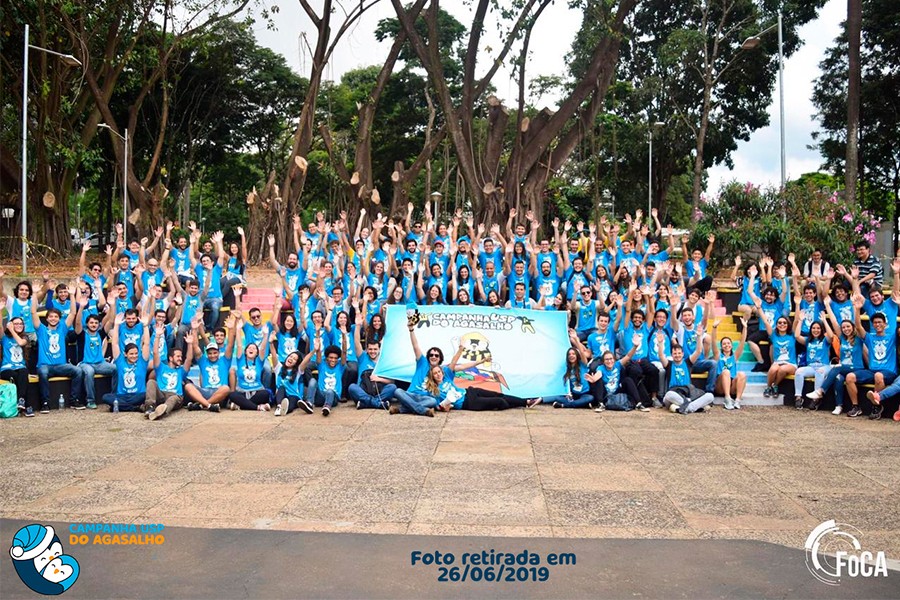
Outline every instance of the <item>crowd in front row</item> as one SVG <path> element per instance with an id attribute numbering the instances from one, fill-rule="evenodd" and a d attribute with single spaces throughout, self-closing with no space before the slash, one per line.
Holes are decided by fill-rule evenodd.
<path id="1" fill-rule="evenodd" d="M 538 406 L 650 411 L 654 406 L 685 414 L 702 411 L 720 394 L 727 410 L 740 409 L 748 379 L 737 363 L 747 347 L 767 378 L 765 396 L 778 396 L 781 382 L 793 375 L 795 407 L 817 410 L 826 392 L 835 390 L 835 414 L 860 415 L 860 385 L 870 383 L 871 419 L 881 418 L 884 400 L 900 394 L 896 346 L 900 283 L 900 259 L 893 260 L 893 292 L 885 298 L 881 265 L 865 241 L 858 243 L 853 266 L 831 266 L 817 250 L 800 269 L 792 254 L 784 264 L 765 257 L 744 268 L 736 256 L 733 278 L 740 290 L 740 340 L 718 335 L 720 320 L 714 315 L 717 294 L 707 265 L 716 239 L 710 235 L 706 249 L 688 247 L 688 236 L 681 236 L 681 260 L 674 260 L 676 241 L 671 225 L 664 232 L 656 214 L 627 216 L 625 230 L 603 218 L 597 223 L 554 222 L 546 236 L 530 211 L 522 221 L 512 209 L 505 227 L 477 225 L 457 212 L 448 223 L 436 223 L 428 211 L 416 222 L 410 204 L 405 219 L 367 218 L 364 210 L 352 235 L 345 214 L 328 223 L 321 212 L 305 227 L 294 217 L 293 250 L 279 261 L 274 237 L 269 237 L 269 262 L 280 280 L 271 306 L 244 306 L 246 238 L 238 227 L 239 240 L 226 245 L 221 231 L 204 238 L 193 222 L 178 236 L 171 222 L 148 237 L 125 244 L 120 224 L 116 247 L 107 246 L 105 262 L 88 262 L 89 243 L 83 247 L 79 275 L 69 284 L 54 285 L 46 273 L 36 293 L 30 281 L 19 282 L 8 296 L 0 285 L 5 308 L 0 378 L 14 383 L 20 412 L 33 417 L 35 409 L 26 401 L 29 373 L 38 374 L 41 413 L 49 412 L 51 377 L 70 377 L 70 407 L 96 409 L 98 400 L 115 410 L 140 411 L 152 421 L 178 410 L 255 410 L 284 416 L 296 410 L 328 416 L 342 400 L 352 400 L 357 407 L 429 415 L 454 409 L 487 410 Z M 461 362 L 461 346 L 447 364 L 440 348 L 420 349 L 412 323 L 408 325 L 417 368 L 409 385 L 373 375 L 386 329 L 385 312 L 389 304 L 467 305 L 569 312 L 569 349 L 565 357 L 564 396 L 522 398 L 454 384 L 455 374 L 478 364 Z M 111 393 L 95 397 L 95 374 L 112 377 Z M 803 397 L 804 378 L 814 378 L 814 390 Z M 700 389 L 691 380 L 696 373 L 706 374 Z M 219 326 L 224 305 L 233 307 Z M 200 378 L 187 375 L 196 363 Z M 272 311 L 264 323 L 262 308 Z"/>

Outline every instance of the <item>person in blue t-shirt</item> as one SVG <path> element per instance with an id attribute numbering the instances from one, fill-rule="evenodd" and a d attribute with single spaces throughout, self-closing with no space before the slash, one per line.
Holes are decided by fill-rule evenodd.
<path id="1" fill-rule="evenodd" d="M 88 409 L 96 409 L 95 382 L 95 375 L 109 376 L 111 380 L 110 389 L 117 389 L 117 373 L 116 365 L 108 361 L 105 357 L 108 344 L 106 331 L 102 328 L 99 316 L 95 315 L 88 315 L 83 326 L 80 314 L 85 310 L 87 303 L 87 298 L 82 297 L 77 305 L 78 316 L 75 321 L 75 332 L 77 336 L 80 349 L 79 355 L 83 358 L 77 367 L 82 371 L 84 391 L 84 398 Z"/>
<path id="2" fill-rule="evenodd" d="M 724 396 L 724 406 L 726 410 L 740 409 L 747 380 L 745 372 L 737 370 L 737 360 L 742 354 L 744 350 L 748 333 L 748 324 L 747 319 L 741 316 L 741 336 L 736 349 L 731 337 L 724 337 L 717 344 L 717 337 L 720 320 L 716 319 L 713 324 L 711 342 L 713 359 L 717 364 L 718 375 L 715 386 L 714 393 Z"/>
<path id="3" fill-rule="evenodd" d="M 233 380 L 235 390 L 229 394 L 227 405 L 233 410 L 247 410 L 268 411 L 272 409 L 273 399 L 269 390 L 265 388 L 263 380 L 263 360 L 259 347 L 256 343 L 249 343 L 244 348 L 243 337 L 244 333 L 239 314 L 235 325 L 236 333 L 236 360 L 232 366 L 229 377 Z"/>
<path id="4" fill-rule="evenodd" d="M 869 291 L 867 300 L 862 309 L 871 319 L 877 312 L 883 314 L 886 319 L 885 335 L 897 335 L 897 319 L 900 308 L 900 258 L 895 258 L 892 262 L 893 280 L 891 297 L 886 298 L 881 288 L 877 286 L 872 286 Z M 855 276 L 851 282 L 855 293 L 860 293 L 859 278 Z M 858 276 L 858 268 L 854 271 Z"/>
<path id="5" fill-rule="evenodd" d="M 705 253 L 698 249 L 689 252 L 688 247 L 689 236 L 685 233 L 682 237 L 682 251 L 684 257 L 690 257 L 690 260 L 685 260 L 685 272 L 688 278 L 687 287 L 695 287 L 706 293 L 711 289 L 713 282 L 713 278 L 708 272 L 708 267 L 715 241 L 715 236 L 711 234 L 707 236 L 708 243 Z"/>
<path id="6" fill-rule="evenodd" d="M 826 321 L 813 321 L 805 335 L 802 331 L 802 323 L 807 319 L 805 310 L 799 309 L 796 314 L 794 328 L 794 335 L 799 345 L 804 346 L 805 364 L 799 367 L 794 373 L 795 407 L 799 410 L 804 407 L 803 388 L 806 377 L 814 377 L 814 389 L 820 388 L 831 368 L 830 359 L 830 350 L 832 346 L 833 335 Z M 821 399 L 810 400 L 809 410 L 817 410 Z"/>
<path id="7" fill-rule="evenodd" d="M 356 314 L 356 326 L 353 331 L 354 343 L 359 360 L 357 381 L 352 383 L 348 387 L 348 396 L 356 402 L 357 409 L 368 408 L 382 408 L 386 410 L 390 410 L 390 400 L 395 394 L 397 387 L 392 380 L 374 375 L 374 370 L 380 355 L 381 347 L 380 340 L 367 340 L 364 352 L 361 337 L 361 330 L 365 324 L 361 313 Z"/>
<path id="8" fill-rule="evenodd" d="M 106 393 L 101 400 L 112 409 L 117 400 L 120 411 L 138 411 L 146 403 L 146 382 L 150 356 L 150 335 L 141 336 L 141 349 L 135 344 L 129 343 L 121 350 L 118 337 L 121 317 L 117 317 L 115 325 L 109 332 L 113 358 L 118 372 L 117 386 L 114 392 Z"/>
<path id="9" fill-rule="evenodd" d="M 438 403 L 436 397 L 428 392 L 425 383 L 431 366 L 440 365 L 444 362 L 444 356 L 442 350 L 437 347 L 429 348 L 424 355 L 419 346 L 415 331 L 415 325 L 408 323 L 408 329 L 415 359 L 416 368 L 407 390 L 397 389 L 393 397 L 399 401 L 400 406 L 391 406 L 391 414 L 403 412 L 412 412 L 419 415 L 434 417 L 434 408 Z"/>
<path id="10" fill-rule="evenodd" d="M 854 298 L 856 309 L 856 335 L 863 339 L 867 350 L 868 368 L 848 373 L 845 379 L 847 393 L 853 407 L 858 407 L 858 384 L 874 383 L 874 392 L 879 392 L 891 384 L 897 377 L 897 355 L 896 334 L 888 334 L 886 316 L 882 313 L 875 313 L 870 320 L 872 331 L 866 332 L 861 323 L 860 314 L 865 300 L 861 294 L 856 294 Z M 879 402 L 873 402 L 873 407 L 869 419 L 880 419 L 883 411 L 883 405 Z M 875 399 L 874 393 L 870 392 L 866 396 L 871 400 Z"/>
<path id="11" fill-rule="evenodd" d="M 836 406 L 831 414 L 838 415 L 843 413 L 844 385 L 845 379 L 848 374 L 865 368 L 864 355 L 864 342 L 857 334 L 855 323 L 849 320 L 839 320 L 832 308 L 832 299 L 826 295 L 823 299 L 833 332 L 839 332 L 838 340 L 839 344 L 838 356 L 839 364 L 830 370 L 821 385 L 807 395 L 809 399 L 817 401 L 824 397 L 825 393 L 833 387 L 835 392 L 835 402 Z M 858 405 L 854 405 L 847 415 L 857 417 L 863 413 Z"/>
<path id="12" fill-rule="evenodd" d="M 37 334 L 38 352 L 37 369 L 41 402 L 41 413 L 49 412 L 49 397 L 50 391 L 49 378 L 58 376 L 71 378 L 70 399 L 70 405 L 77 409 L 82 409 L 86 407 L 78 400 L 78 392 L 82 384 L 82 371 L 66 361 L 66 342 L 69 331 L 76 317 L 76 312 L 70 312 L 69 317 L 63 322 L 59 309 L 52 308 L 47 311 L 46 318 L 46 325 L 41 323 L 37 311 L 32 311 L 31 315 L 33 325 Z"/>
<path id="13" fill-rule="evenodd" d="M 154 361 L 155 379 L 148 380 L 146 388 L 146 397 L 144 409 L 145 416 L 150 420 L 156 420 L 181 408 L 183 404 L 184 390 L 184 383 L 191 366 L 194 346 L 193 339 L 196 334 L 192 332 L 184 339 L 188 347 L 184 356 L 180 348 L 173 347 L 168 349 L 166 362 L 162 362 L 160 345 L 156 344 L 154 348 Z M 165 335 L 164 326 L 159 323 L 155 329 L 157 339 Z"/>
<path id="14" fill-rule="evenodd" d="M 223 247 L 222 242 L 224 236 L 223 232 L 219 231 L 211 235 L 211 240 L 215 243 L 217 255 L 214 257 L 210 254 L 205 253 L 201 255 L 199 262 L 191 255 L 191 263 L 199 284 L 203 301 L 203 309 L 210 311 L 205 315 L 204 322 L 207 330 L 213 330 L 218 324 L 219 314 L 223 304 L 223 296 L 221 286 L 222 270 L 227 257 Z"/>
<path id="15" fill-rule="evenodd" d="M 763 396 L 777 398 L 779 394 L 778 389 L 781 382 L 789 375 L 793 375 L 798 367 L 798 362 L 796 352 L 796 341 L 790 327 L 790 323 L 787 317 L 783 315 L 777 317 L 774 326 L 766 314 L 762 312 L 760 318 L 770 338 L 770 349 L 771 365 L 767 374 L 767 385 Z"/>
<path id="16" fill-rule="evenodd" d="M 690 377 L 691 369 L 691 359 L 696 360 L 702 352 L 702 345 L 698 344 L 694 353 L 689 359 L 685 359 L 684 348 L 675 343 L 671 347 L 672 360 L 669 360 L 662 351 L 660 357 L 668 375 L 668 388 L 663 398 L 663 403 L 673 412 L 685 415 L 701 411 L 714 402 L 713 392 L 701 390 L 692 385 Z M 662 349 L 662 335 L 656 337 L 658 346 Z"/>
<path id="17" fill-rule="evenodd" d="M 26 402 L 28 383 L 28 373 L 24 353 L 24 348 L 27 344 L 24 334 L 24 320 L 20 317 L 15 317 L 6 324 L 4 333 L 0 339 L 0 351 L 2 351 L 2 362 L 0 362 L 0 379 L 13 382 L 16 386 L 18 411 L 24 413 L 26 417 L 34 417 L 34 410 L 30 405 L 26 406 Z"/>
<path id="18" fill-rule="evenodd" d="M 343 393 L 343 377 L 346 364 L 346 354 L 342 353 L 340 348 L 334 345 L 329 345 L 323 351 L 320 338 L 314 345 L 316 362 L 318 363 L 318 371 L 315 377 L 311 377 L 307 385 L 305 398 L 308 405 L 322 406 L 322 415 L 327 418 L 336 406 Z"/>
<path id="19" fill-rule="evenodd" d="M 575 408 L 588 407 L 596 401 L 600 402 L 599 398 L 595 399 L 591 393 L 588 366 L 589 352 L 578 339 L 576 332 L 570 330 L 569 335 L 572 346 L 567 351 L 565 361 L 566 368 L 563 378 L 567 385 L 568 392 L 564 395 L 546 397 L 541 400 L 550 404 L 555 408 Z"/>
<path id="20" fill-rule="evenodd" d="M 757 330 L 749 335 L 748 340 L 749 346 L 757 363 L 753 368 L 754 372 L 766 371 L 759 343 L 765 341 L 770 341 L 769 336 L 763 323 L 763 316 L 772 324 L 781 316 L 788 312 L 785 305 L 788 295 L 787 285 L 782 291 L 783 295 L 780 299 L 777 291 L 773 286 L 768 286 L 763 289 L 761 298 L 754 291 L 756 280 L 755 276 L 751 276 L 748 286 L 748 294 L 755 306 L 756 311 L 760 318 L 760 323 Z"/>
<path id="21" fill-rule="evenodd" d="M 305 364 L 301 361 L 299 352 L 293 351 L 286 356 L 281 364 L 276 377 L 276 392 L 274 416 L 278 417 L 285 416 L 299 407 L 310 415 L 314 409 L 303 398 L 303 371 L 309 363 L 314 353 L 310 351 L 305 359 Z"/>
<path id="22" fill-rule="evenodd" d="M 644 412 L 649 412 L 649 407 L 652 401 L 643 383 L 629 375 L 626 369 L 635 354 L 644 342 L 641 335 L 636 333 L 630 341 L 630 349 L 617 361 L 612 351 L 605 351 L 600 357 L 600 363 L 596 369 L 587 374 L 585 378 L 591 385 L 592 394 L 597 398 L 598 403 L 595 412 L 603 412 L 610 401 L 613 394 L 623 394 L 628 398 L 629 407 Z M 576 347 L 581 344 L 570 332 L 570 342 Z"/>

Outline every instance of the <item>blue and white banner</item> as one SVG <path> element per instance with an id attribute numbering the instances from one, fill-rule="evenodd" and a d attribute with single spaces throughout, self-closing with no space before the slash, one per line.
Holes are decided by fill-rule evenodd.
<path id="1" fill-rule="evenodd" d="M 568 390 L 564 380 L 566 352 L 570 346 L 567 331 L 568 312 L 455 306 L 429 306 L 419 305 L 415 332 L 420 350 L 424 353 L 431 347 L 440 347 L 445 357 L 444 365 L 448 365 L 462 343 L 464 350 L 458 364 L 465 364 L 485 359 L 477 366 L 457 373 L 454 383 L 461 388 L 474 386 L 524 398 L 565 394 Z M 415 358 L 407 326 L 407 306 L 390 304 L 387 308 L 386 331 L 375 375 L 409 382 L 415 371 Z"/>

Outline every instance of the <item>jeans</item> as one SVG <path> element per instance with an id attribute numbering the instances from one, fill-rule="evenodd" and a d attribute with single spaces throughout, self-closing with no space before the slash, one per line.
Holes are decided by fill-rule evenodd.
<path id="1" fill-rule="evenodd" d="M 232 403 L 237 405 L 243 410 L 258 410 L 259 406 L 272 403 L 272 398 L 270 392 L 266 389 L 262 389 L 251 391 L 243 391 L 239 390 L 230 393 L 228 398 Z"/>
<path id="2" fill-rule="evenodd" d="M 840 365 L 830 370 L 824 380 L 821 389 L 827 392 L 833 385 L 835 389 L 835 400 L 836 406 L 843 406 L 844 386 L 845 376 L 855 370 L 853 366 L 849 365 Z"/>
<path id="3" fill-rule="evenodd" d="M 82 363 L 77 366 L 82 371 L 84 395 L 87 402 L 95 402 L 95 383 L 94 378 L 95 374 L 104 375 L 109 375 L 111 378 L 111 384 L 110 389 L 114 391 L 117 387 L 117 376 L 118 374 L 116 366 L 112 363 L 106 361 L 92 364 L 86 363 Z"/>
<path id="4" fill-rule="evenodd" d="M 794 372 L 794 380 L 795 396 L 802 396 L 802 392 L 806 377 L 814 377 L 814 389 L 823 389 L 823 381 L 832 368 L 831 365 L 824 365 L 819 363 L 800 367 Z"/>
<path id="5" fill-rule="evenodd" d="M 393 397 L 398 388 L 395 384 L 386 384 L 382 386 L 379 393 L 376 397 L 369 394 L 360 386 L 354 383 L 348 387 L 348 393 L 351 399 L 360 403 L 362 408 L 383 408 L 383 402 L 388 401 Z"/>
<path id="6" fill-rule="evenodd" d="M 212 332 L 218 324 L 219 316 L 220 311 L 223 305 L 223 299 L 220 297 L 216 298 L 208 298 L 204 300 L 203 305 L 204 310 L 210 311 L 204 317 L 204 324 L 208 332 Z"/>
<path id="7" fill-rule="evenodd" d="M 589 406 L 594 401 L 594 397 L 590 393 L 580 395 L 572 394 L 572 396 L 562 395 L 556 396 L 544 397 L 543 402 L 551 404 L 556 403 L 561 404 L 563 408 L 579 408 Z"/>
<path id="8" fill-rule="evenodd" d="M 102 402 L 112 407 L 116 399 L 118 398 L 119 410 L 123 412 L 128 411 L 139 411 L 141 406 L 144 405 L 146 398 L 146 392 L 141 392 L 130 394 L 120 394 L 110 393 L 103 395 Z"/>
<path id="9" fill-rule="evenodd" d="M 398 388 L 394 394 L 394 398 L 400 402 L 401 406 L 401 412 L 407 413 L 414 412 L 419 415 L 425 415 L 428 408 L 434 408 L 438 403 L 437 399 L 430 395 L 419 393 L 412 393 Z"/>
<path id="10" fill-rule="evenodd" d="M 49 378 L 57 376 L 67 377 L 71 377 L 70 399 L 75 400 L 81 388 L 83 380 L 83 374 L 81 370 L 74 365 L 67 363 L 54 365 L 41 365 L 37 367 L 37 371 L 39 378 L 39 390 L 42 403 L 49 401 Z"/>
<path id="11" fill-rule="evenodd" d="M 884 388 L 879 394 L 882 402 L 900 394 L 900 379 L 896 379 L 892 384 Z"/>
<path id="12" fill-rule="evenodd" d="M 718 372 L 718 367 L 717 363 L 711 360 L 702 359 L 694 363 L 691 370 L 692 373 L 707 373 L 707 381 L 704 389 L 707 392 L 713 392 Z"/>
<path id="13" fill-rule="evenodd" d="M 311 378 L 307 384 L 305 398 L 310 405 L 332 408 L 337 404 L 338 398 L 337 394 L 332 390 L 322 391 L 318 389 L 318 382 L 316 378 Z"/>

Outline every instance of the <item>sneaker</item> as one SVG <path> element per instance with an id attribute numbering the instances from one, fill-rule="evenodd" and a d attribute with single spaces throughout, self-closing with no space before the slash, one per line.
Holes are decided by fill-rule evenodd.
<path id="1" fill-rule="evenodd" d="M 663 408 L 664 404 L 657 398 L 653 398 L 652 404 L 653 408 Z"/>
<path id="2" fill-rule="evenodd" d="M 730 398 L 725 398 L 724 403 L 724 408 L 727 410 L 732 410 L 735 408 L 734 403 L 734 401 Z"/>
<path id="3" fill-rule="evenodd" d="M 259 405 L 259 410 L 266 412 L 268 412 L 272 411 L 272 407 L 270 404 L 266 403 L 265 404 Z"/>
<path id="4" fill-rule="evenodd" d="M 848 417 L 857 417 L 861 415 L 862 414 L 862 410 L 860 409 L 858 405 L 854 405 L 849 411 L 847 414 Z"/>
<path id="5" fill-rule="evenodd" d="M 893 418 L 893 420 L 897 422 L 900 422 L 900 409 L 899 409 L 894 413 Z M 27 414 L 26 412 L 26 416 L 28 416 Z"/>
<path id="6" fill-rule="evenodd" d="M 677 413 L 679 408 L 677 404 L 673 403 L 672 402 L 669 406 L 669 411 L 673 413 Z"/>
<path id="7" fill-rule="evenodd" d="M 208 409 L 210 412 L 219 413 L 221 409 L 220 405 L 218 404 L 211 404 Z"/>
<path id="8" fill-rule="evenodd" d="M 824 395 L 824 391 L 820 389 L 815 389 L 815 390 L 807 394 L 806 393 L 806 397 L 812 400 L 821 400 Z"/>
<path id="9" fill-rule="evenodd" d="M 424 415 L 432 418 L 435 416 L 435 412 L 433 408 L 428 408 L 427 410 L 426 408 Z"/>
<path id="10" fill-rule="evenodd" d="M 277 408 L 275 416 L 285 416 L 288 414 L 289 406 L 289 400 L 286 398 L 284 398 Z"/>
<path id="11" fill-rule="evenodd" d="M 598 413 L 604 412 L 606 409 L 605 404 L 601 402 L 595 409 L 594 407 L 594 411 Z"/>
<path id="12" fill-rule="evenodd" d="M 841 406 L 836 406 L 834 410 L 832 412 L 833 415 L 841 415 L 843 411 L 843 407 Z"/>
<path id="13" fill-rule="evenodd" d="M 808 402 L 808 409 L 811 411 L 817 411 L 821 403 L 821 399 L 815 399 Z"/>
<path id="14" fill-rule="evenodd" d="M 40 413 L 43 414 L 49 414 L 50 412 L 49 405 L 48 401 L 43 401 L 41 406 Z"/>
<path id="15" fill-rule="evenodd" d="M 636 410 L 642 412 L 650 412 L 650 408 L 649 408 L 645 406 L 641 403 L 639 401 L 635 407 Z"/>
<path id="16" fill-rule="evenodd" d="M 145 410 L 142 410 L 143 416 L 145 419 L 149 419 L 151 414 L 152 414 L 153 410 L 149 409 Z M 143 404 L 142 407 L 144 406 Z"/>
<path id="17" fill-rule="evenodd" d="M 765 363 L 761 362 L 757 362 L 751 370 L 751 372 L 765 372 L 768 370 L 765 366 Z"/>
<path id="18" fill-rule="evenodd" d="M 274 416 L 277 417 L 282 416 L 282 408 L 280 403 L 279 405 L 277 405 L 274 411 Z"/>
<path id="19" fill-rule="evenodd" d="M 739 410 L 742 408 L 741 405 L 741 399 L 739 398 L 734 400 L 734 409 Z"/>
<path id="20" fill-rule="evenodd" d="M 186 410 L 191 411 L 198 411 L 202 409 L 202 405 L 196 402 L 189 402 L 186 407 Z"/>
<path id="21" fill-rule="evenodd" d="M 313 414 L 314 410 L 313 406 L 308 403 L 308 402 L 304 400 L 300 400 L 298 403 L 298 407 L 308 414 Z"/>
<path id="22" fill-rule="evenodd" d="M 532 398 L 526 401 L 526 408 L 534 408 L 541 404 L 543 402 L 543 398 L 541 397 L 535 397 L 537 398 Z"/>
<path id="23" fill-rule="evenodd" d="M 157 406 L 153 411 L 149 413 L 149 420 L 153 421 L 167 414 L 168 408 L 167 404 L 164 403 Z"/>
<path id="24" fill-rule="evenodd" d="M 871 420 L 877 420 L 882 418 L 883 409 L 884 409 L 883 405 L 878 404 L 874 406 L 868 418 Z"/>
<path id="25" fill-rule="evenodd" d="M 877 406 L 881 404 L 881 399 L 880 394 L 871 390 L 866 393 L 866 397 L 871 401 L 873 405 Z"/>
<path id="26" fill-rule="evenodd" d="M 356 401 L 355 405 L 357 410 L 361 410 L 363 407 L 363 405 L 361 401 Z"/>
<path id="27" fill-rule="evenodd" d="M 70 403 L 76 411 L 77 410 L 83 410 L 86 408 L 86 404 L 79 400 L 75 399 L 74 399 L 70 401 Z"/>
<path id="28" fill-rule="evenodd" d="M 331 408 L 325 405 L 322 409 L 322 413 L 323 417 L 327 417 L 329 416 L 331 412 Z M 429 416 L 433 416 L 433 410 L 431 409 L 427 409 L 432 411 L 432 414 Z"/>
<path id="29" fill-rule="evenodd" d="M 764 397 L 768 398 L 772 397 L 772 390 L 771 386 L 767 386 L 764 388 L 763 395 Z"/>
<path id="30" fill-rule="evenodd" d="M 29 406 L 25 406 L 25 411 L 24 413 L 25 417 L 34 417 L 35 415 L 33 407 Z M 894 419 L 896 420 L 900 420 L 900 419 Z M 897 413 L 900 414 L 900 412 Z"/>
<path id="31" fill-rule="evenodd" d="M 802 396 L 795 396 L 794 402 L 796 410 L 802 410 L 804 407 L 804 400 Z"/>
<path id="32" fill-rule="evenodd" d="M 382 408 L 387 411 L 388 411 L 392 408 L 391 404 L 389 400 L 383 400 L 381 404 Z"/>
<path id="33" fill-rule="evenodd" d="M 97 410 L 97 405 L 93 400 L 89 400 L 86 404 L 87 409 L 93 410 Z"/>
<path id="34" fill-rule="evenodd" d="M 553 408 L 563 408 L 563 404 L 559 402 L 553 402 L 552 405 Z"/>
<path id="35" fill-rule="evenodd" d="M 23 398 L 19 398 L 17 404 L 17 410 L 21 412 L 25 412 L 26 410 L 26 406 L 25 399 Z"/>
<path id="36" fill-rule="evenodd" d="M 398 414 L 401 412 L 400 407 L 396 405 L 390 405 L 388 409 L 389 414 L 393 415 Z"/>
<path id="37" fill-rule="evenodd" d="M 229 400 L 226 404 L 226 409 L 233 411 L 240 411 L 241 407 L 237 404 Z"/>

